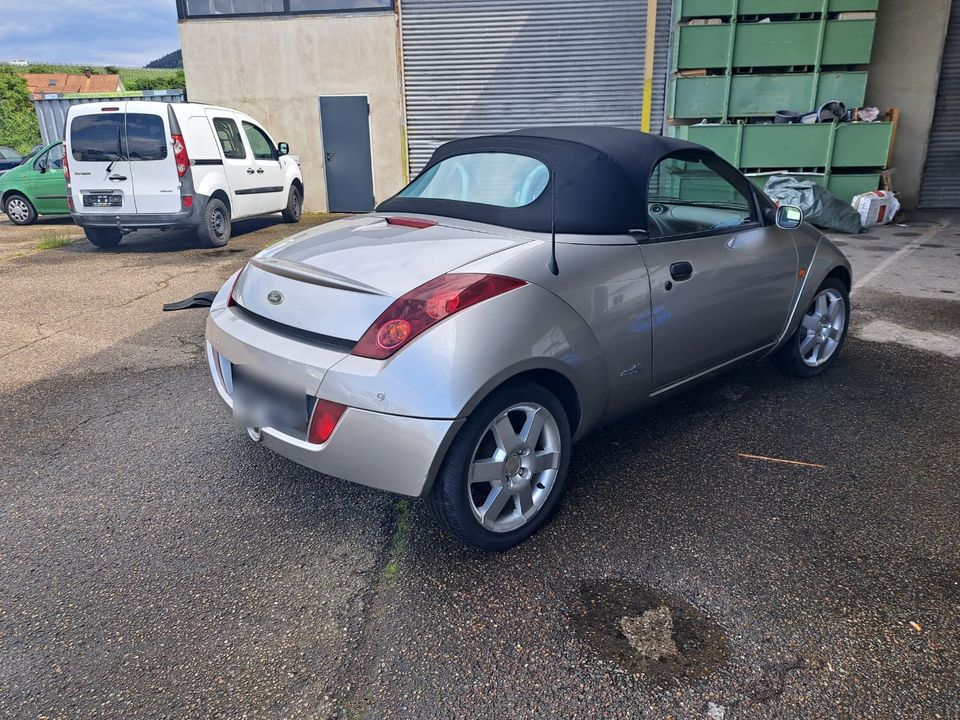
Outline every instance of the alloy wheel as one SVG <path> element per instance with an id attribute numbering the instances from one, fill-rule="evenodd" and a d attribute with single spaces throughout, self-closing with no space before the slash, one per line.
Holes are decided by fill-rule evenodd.
<path id="1" fill-rule="evenodd" d="M 468 492 L 471 510 L 476 520 L 485 528 L 493 532 L 502 533 L 513 531 L 530 521 L 542 508 L 554 486 L 561 458 L 561 436 L 556 420 L 546 408 L 535 402 L 513 404 L 489 423 L 474 451 L 469 471 Z"/>
<path id="2" fill-rule="evenodd" d="M 819 293 L 804 316 L 801 325 L 803 331 L 799 336 L 799 353 L 805 365 L 816 368 L 824 365 L 835 353 L 842 339 L 847 319 L 846 304 L 841 294 L 834 289 L 828 288 Z"/>
<path id="3" fill-rule="evenodd" d="M 14 197 L 7 202 L 6 211 L 11 220 L 18 223 L 26 222 L 29 217 L 30 213 L 29 207 L 25 201 L 18 197 Z"/>

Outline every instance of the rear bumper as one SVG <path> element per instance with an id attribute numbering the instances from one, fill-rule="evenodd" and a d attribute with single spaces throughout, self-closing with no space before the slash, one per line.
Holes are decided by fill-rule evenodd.
<path id="1" fill-rule="evenodd" d="M 417 498 L 427 492 L 449 442 L 462 420 L 429 419 L 387 414 L 349 406 L 328 440 L 320 446 L 273 428 L 260 428 L 260 442 L 272 450 L 297 463 L 326 474 L 360 484 Z M 269 373 L 282 372 L 284 377 L 303 387 L 306 394 L 323 396 L 322 381 L 327 369 L 343 358 L 342 354 L 278 336 L 248 323 L 227 308 L 211 314 L 207 323 L 207 358 L 213 382 L 222 400 L 232 409 L 232 387 L 231 368 L 234 363 L 252 364 Z"/>
<path id="2" fill-rule="evenodd" d="M 71 215 L 74 222 L 80 227 L 100 227 L 119 228 L 123 230 L 132 230 L 150 228 L 191 228 L 199 225 L 208 197 L 195 195 L 193 206 L 173 213 L 147 214 L 95 214 L 72 211 Z"/>

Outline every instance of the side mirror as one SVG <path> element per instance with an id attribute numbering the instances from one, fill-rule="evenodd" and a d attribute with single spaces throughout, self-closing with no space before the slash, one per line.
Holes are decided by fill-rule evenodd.
<path id="1" fill-rule="evenodd" d="M 787 205 L 783 205 L 778 208 L 776 214 L 776 224 L 780 229 L 792 230 L 797 228 L 803 223 L 803 212 L 799 207 Z"/>
<path id="2" fill-rule="evenodd" d="M 41 160 L 37 165 L 38 169 L 41 174 L 46 173 L 48 168 L 45 160 Z"/>
<path id="3" fill-rule="evenodd" d="M 278 142 L 278 152 L 279 156 L 286 156 L 289 152 L 289 147 L 288 143 L 284 142 Z"/>

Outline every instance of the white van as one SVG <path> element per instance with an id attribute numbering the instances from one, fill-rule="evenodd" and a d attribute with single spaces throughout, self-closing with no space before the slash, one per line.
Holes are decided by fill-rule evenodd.
<path id="1" fill-rule="evenodd" d="M 232 220 L 282 211 L 285 222 L 298 223 L 302 212 L 303 186 L 299 163 L 288 154 L 287 143 L 275 143 L 260 124 L 245 114 L 229 109 L 194 103 L 168 103 L 141 101 L 76 104 L 68 110 L 65 129 L 64 162 L 68 201 L 73 218 L 93 244 L 101 247 L 117 245 L 126 233 L 141 228 L 195 228 L 204 245 L 217 248 L 229 241 Z"/>

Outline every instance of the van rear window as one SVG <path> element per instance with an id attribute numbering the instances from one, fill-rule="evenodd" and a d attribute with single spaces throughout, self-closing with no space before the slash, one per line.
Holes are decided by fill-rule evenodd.
<path id="1" fill-rule="evenodd" d="M 112 161 L 124 160 L 135 161 L 162 160 L 167 157 L 167 142 L 162 118 L 157 115 L 138 113 L 105 113 L 78 116 L 72 121 L 70 131 L 72 155 L 75 160 L 83 162 Z"/>

